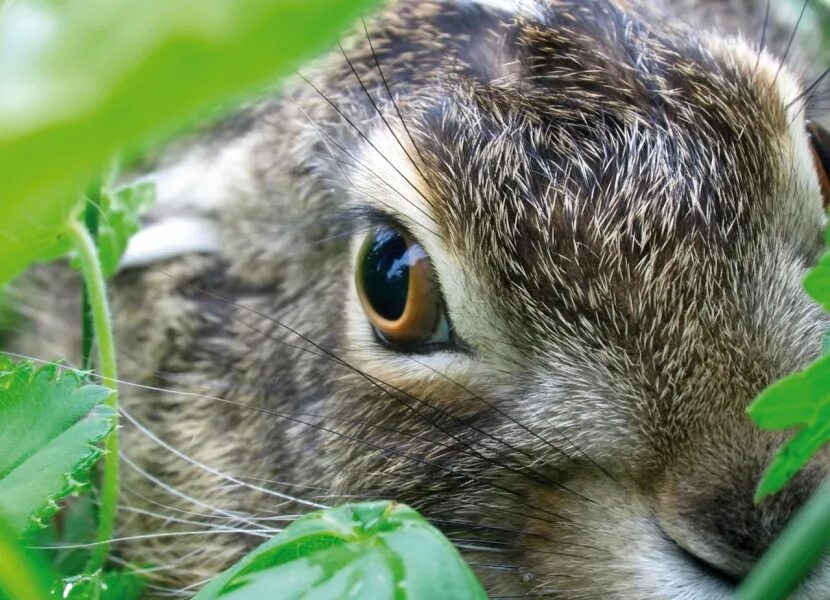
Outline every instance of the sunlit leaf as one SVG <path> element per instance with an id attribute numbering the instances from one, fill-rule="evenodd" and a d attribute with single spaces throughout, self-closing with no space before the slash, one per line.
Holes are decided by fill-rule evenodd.
<path id="1" fill-rule="evenodd" d="M 23 548 L 17 540 L 17 532 L 12 530 L 0 517 L 0 599 L 9 600 L 27 599 L 38 600 L 48 597 L 48 592 L 52 578 L 45 563 L 36 554 Z"/>
<path id="2" fill-rule="evenodd" d="M 242 92 L 266 85 L 297 66 L 300 60 L 333 42 L 342 27 L 367 10 L 376 0 L 192 0 L 132 2 L 127 0 L 54 2 L 20 0 L 0 4 L 0 230 L 0 286 L 33 261 L 48 260 L 68 250 L 59 228 L 77 207 L 81 189 L 120 148 L 129 152 L 157 140 L 204 111 L 239 97 Z"/>
<path id="3" fill-rule="evenodd" d="M 755 498 L 757 502 L 783 488 L 820 448 L 830 441 L 830 355 L 827 350 L 830 345 L 830 332 L 826 332 L 822 340 L 822 357 L 803 370 L 778 381 L 763 391 L 748 408 L 748 413 L 760 427 L 772 430 L 800 429 L 777 452 L 757 488 Z M 824 254 L 819 263 L 807 273 L 804 279 L 804 288 L 826 311 L 830 311 L 830 252 Z M 828 242 L 830 245 L 830 232 L 828 232 Z"/>
<path id="4" fill-rule="evenodd" d="M 346 505 L 310 514 L 299 519 L 280 534 L 264 544 L 206 586 L 197 596 L 197 600 L 252 600 L 262 598 L 280 598 L 284 600 L 316 598 L 320 600 L 342 598 L 421 600 L 440 598 L 447 600 L 485 600 L 486 596 L 480 584 L 449 541 L 411 508 L 391 502 L 368 502 Z"/>

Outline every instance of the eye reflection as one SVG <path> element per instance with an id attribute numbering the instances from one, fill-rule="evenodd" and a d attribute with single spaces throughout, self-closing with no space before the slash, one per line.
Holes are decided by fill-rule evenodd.
<path id="1" fill-rule="evenodd" d="M 391 227 L 381 227 L 369 235 L 358 253 L 356 269 L 356 286 L 363 308 L 380 338 L 391 345 L 439 344 L 449 342 L 450 338 L 440 290 L 436 282 L 431 262 L 423 247 L 398 229 Z"/>

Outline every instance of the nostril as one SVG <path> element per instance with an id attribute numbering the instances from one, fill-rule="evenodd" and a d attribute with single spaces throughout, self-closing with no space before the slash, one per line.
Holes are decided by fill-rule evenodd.
<path id="1" fill-rule="evenodd" d="M 728 478 L 724 477 L 721 486 L 690 485 L 701 476 L 692 477 L 687 474 L 685 478 L 662 490 L 658 496 L 655 517 L 664 533 L 678 548 L 684 557 L 701 571 L 714 575 L 721 581 L 736 583 L 745 577 L 769 547 L 787 523 L 792 515 L 815 488 L 816 477 L 806 469 L 777 495 L 758 504 L 753 501 L 753 492 L 763 467 L 753 464 L 734 468 Z"/>
<path id="2" fill-rule="evenodd" d="M 654 511 L 655 520 L 663 533 L 677 548 L 676 558 L 681 559 L 703 577 L 707 575 L 724 584 L 733 585 L 739 583 L 756 564 L 785 527 L 792 516 L 817 487 L 822 473 L 816 468 L 806 467 L 779 493 L 757 504 L 753 501 L 753 493 L 764 467 L 760 462 L 753 459 L 754 453 L 742 462 L 732 459 L 730 472 L 724 475 L 718 485 L 712 485 L 713 474 L 684 473 L 682 477 L 676 475 L 658 490 Z M 708 480 L 708 486 L 701 483 Z"/>
<path id="3" fill-rule="evenodd" d="M 675 546 L 679 555 L 687 562 L 694 566 L 696 570 L 725 583 L 732 585 L 736 585 L 741 581 L 753 564 L 754 560 L 731 547 L 725 547 L 720 538 L 716 537 L 701 535 L 702 531 L 694 528 L 678 527 L 676 522 L 672 524 L 663 522 L 658 525 L 663 536 Z"/>
<path id="4" fill-rule="evenodd" d="M 724 570 L 718 566 L 701 557 L 680 545 L 674 540 L 672 540 L 683 555 L 687 559 L 692 563 L 700 570 L 714 578 L 718 579 L 735 586 L 739 584 L 742 578 L 734 574 Z"/>

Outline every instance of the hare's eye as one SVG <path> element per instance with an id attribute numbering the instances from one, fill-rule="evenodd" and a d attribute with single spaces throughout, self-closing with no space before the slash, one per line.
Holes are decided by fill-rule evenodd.
<path id="1" fill-rule="evenodd" d="M 442 344 L 450 341 L 450 335 L 441 295 L 430 260 L 422 246 L 397 229 L 383 226 L 368 236 L 358 254 L 356 269 L 356 286 L 361 303 L 375 330 L 381 339 L 391 345 L 417 346 L 422 345 Z"/>
<path id="2" fill-rule="evenodd" d="M 830 133 L 823 128 L 815 124 L 809 124 L 808 129 L 815 165 L 817 170 L 822 192 L 825 209 L 830 205 Z"/>

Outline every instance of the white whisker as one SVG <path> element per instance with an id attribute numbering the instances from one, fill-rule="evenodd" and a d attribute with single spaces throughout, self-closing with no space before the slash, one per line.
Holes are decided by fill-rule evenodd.
<path id="1" fill-rule="evenodd" d="M 150 481 L 166 491 L 191 503 L 204 508 L 233 520 L 254 525 L 254 523 L 249 523 L 246 516 L 234 511 L 230 511 L 213 506 L 206 502 L 193 497 L 182 492 L 176 489 L 165 482 L 151 475 L 142 469 L 137 465 L 128 457 L 122 454 L 121 458 L 124 463 Z"/>
<path id="2" fill-rule="evenodd" d="M 160 438 L 142 424 L 126 410 L 121 408 L 121 413 L 128 421 L 149 438 L 179 458 L 212 474 L 220 478 L 233 483 L 239 486 L 287 501 L 294 502 L 319 509 L 327 508 L 327 506 L 275 491 L 252 484 L 247 483 L 233 476 L 220 471 L 193 458 L 175 448 Z"/>
<path id="3" fill-rule="evenodd" d="M 105 540 L 85 543 L 67 544 L 60 544 L 37 546 L 26 546 L 26 548 L 40 550 L 69 549 L 89 548 L 104 544 L 111 544 L 128 541 L 173 537 L 201 535 L 208 535 L 220 533 L 237 533 L 237 530 L 222 531 L 218 531 L 214 529 L 201 530 L 177 532 L 167 532 L 144 534 L 120 537 L 115 537 Z M 273 536 L 270 530 L 256 531 L 252 530 L 244 530 L 246 534 L 253 535 L 267 539 Z"/>
<path id="4" fill-rule="evenodd" d="M 233 531 L 238 533 L 245 534 L 250 530 L 229 525 L 215 524 L 209 524 L 189 519 L 185 519 L 151 511 L 127 505 L 123 505 L 119 508 L 124 511 L 130 512 L 147 516 L 169 523 L 176 523 L 200 526 L 207 526 L 212 529 L 225 532 L 229 531 Z M 276 534 L 283 530 L 280 528 L 267 528 L 272 534 Z"/>

